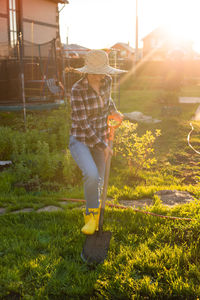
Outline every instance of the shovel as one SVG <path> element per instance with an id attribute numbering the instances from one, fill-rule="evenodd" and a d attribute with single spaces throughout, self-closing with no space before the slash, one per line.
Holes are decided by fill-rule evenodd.
<path id="1" fill-rule="evenodd" d="M 107 194 L 108 181 L 109 177 L 111 160 L 111 155 L 109 155 L 107 159 L 106 164 L 104 180 L 104 185 L 103 189 L 101 205 L 99 223 L 99 230 L 92 235 L 88 235 L 86 238 L 81 255 L 81 259 L 88 264 L 96 264 L 103 263 L 107 255 L 109 247 L 111 237 L 112 233 L 109 231 L 103 231 L 103 224 L 105 205 Z M 113 146 L 114 134 L 115 129 L 121 125 L 121 119 L 115 115 L 109 115 L 107 123 L 110 129 L 108 146 L 112 149 Z M 110 124 L 114 122 L 116 124 Z"/>

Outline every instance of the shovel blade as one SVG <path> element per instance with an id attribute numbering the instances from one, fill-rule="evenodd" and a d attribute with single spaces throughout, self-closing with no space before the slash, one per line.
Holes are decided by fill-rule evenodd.
<path id="1" fill-rule="evenodd" d="M 81 255 L 82 260 L 88 264 L 96 264 L 103 263 L 107 255 L 109 247 L 111 237 L 112 233 L 109 231 L 97 231 L 92 235 L 88 235 L 86 238 Z"/>

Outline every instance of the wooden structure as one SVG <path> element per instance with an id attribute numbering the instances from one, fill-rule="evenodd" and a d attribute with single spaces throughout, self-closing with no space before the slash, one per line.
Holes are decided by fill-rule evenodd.
<path id="1" fill-rule="evenodd" d="M 38 88 L 44 95 L 44 82 L 36 82 L 47 79 L 44 77 L 47 72 L 53 76 L 58 76 L 59 68 L 61 64 L 59 60 L 59 54 L 56 50 L 61 45 L 59 31 L 59 18 L 58 3 L 67 4 L 68 0 L 0 0 L 0 87 L 0 105 L 4 104 L 21 102 L 20 77 L 21 68 L 20 63 L 20 50 L 23 58 L 23 70 L 25 77 L 25 88 L 27 97 L 31 98 L 36 93 L 38 98 Z M 21 49 L 19 49 L 19 33 L 21 36 Z M 53 64 L 55 68 L 51 70 Z"/>
<path id="2" fill-rule="evenodd" d="M 129 59 L 135 60 L 134 59 L 135 53 L 135 49 L 130 46 L 129 44 L 123 43 L 116 43 L 116 44 L 111 47 L 111 48 L 119 51 L 118 56 L 122 58 Z"/>

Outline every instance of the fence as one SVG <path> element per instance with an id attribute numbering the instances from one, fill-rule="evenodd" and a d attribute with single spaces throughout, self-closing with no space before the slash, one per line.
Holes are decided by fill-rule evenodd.
<path id="1" fill-rule="evenodd" d="M 68 67 L 78 68 L 84 66 L 84 55 L 74 56 L 69 55 L 70 52 L 76 52 L 76 50 L 64 50 L 56 48 L 56 41 L 55 39 L 47 43 L 41 44 L 35 44 L 30 42 L 24 41 L 20 44 L 18 41 L 18 46 L 13 49 L 13 54 L 15 51 L 15 57 L 0 56 L 0 87 L 1 91 L 0 96 L 0 103 L 3 104 L 22 103 L 22 97 L 23 93 L 22 88 L 22 78 L 21 74 L 23 71 L 25 102 L 31 102 L 54 101 L 62 98 L 65 96 L 70 97 L 71 87 L 81 76 L 72 72 L 65 73 L 65 68 Z M 120 60 L 118 56 L 118 51 L 113 49 L 105 49 L 108 52 L 110 65 L 117 68 L 127 69 L 128 63 L 124 60 Z M 113 97 L 115 102 L 120 106 L 120 96 L 119 75 L 115 75 L 113 78 Z M 57 83 L 61 81 L 64 87 L 64 91 L 59 88 Z M 86 54 L 88 50 L 82 50 L 78 49 L 78 53 Z M 7 52 L 2 50 L 1 54 Z M 20 62 L 20 53 L 22 58 Z"/>
<path id="2" fill-rule="evenodd" d="M 0 96 L 0 100 L 1 104 L 18 103 L 22 103 L 21 74 L 23 71 L 24 83 L 24 88 L 26 101 L 53 101 L 56 99 L 60 98 L 61 91 L 58 86 L 56 87 L 57 82 L 62 81 L 62 58 L 56 50 L 56 41 L 54 40 L 44 44 L 36 44 L 25 41 L 22 43 L 18 42 L 18 46 L 15 50 L 16 54 L 15 57 L 8 57 L 1 55 L 0 58 L 0 87 L 1 91 Z M 51 85 L 48 85 L 50 79 Z M 55 87 L 51 88 L 53 83 Z"/>

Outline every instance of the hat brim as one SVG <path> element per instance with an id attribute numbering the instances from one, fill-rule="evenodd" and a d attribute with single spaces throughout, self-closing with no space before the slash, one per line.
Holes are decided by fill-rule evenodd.
<path id="1" fill-rule="evenodd" d="M 107 74 L 111 75 L 120 74 L 127 72 L 126 70 L 122 70 L 114 68 L 108 65 L 104 66 L 100 68 L 94 68 L 96 69 L 90 68 L 86 65 L 80 68 L 76 68 L 76 70 L 82 73 L 95 74 L 102 74 L 109 75 Z"/>

